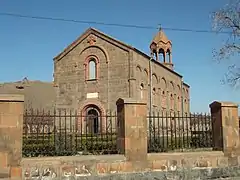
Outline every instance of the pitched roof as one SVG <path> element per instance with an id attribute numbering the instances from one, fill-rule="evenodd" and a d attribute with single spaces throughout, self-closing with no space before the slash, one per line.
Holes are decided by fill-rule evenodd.
<path id="1" fill-rule="evenodd" d="M 74 41 L 61 52 L 61 53 L 54 57 L 53 61 L 57 61 L 59 60 L 67 54 L 86 38 L 86 37 L 92 33 L 92 34 L 99 35 L 103 37 L 107 40 L 111 40 L 112 43 L 115 43 L 115 45 L 119 46 L 124 49 L 127 50 L 132 50 L 141 55 L 147 58 L 148 59 L 152 58 L 151 57 L 138 49 L 121 41 L 114 38 L 94 28 L 90 27 L 81 35 Z M 171 72 L 180 77 L 182 77 L 181 75 L 174 71 L 168 68 L 159 62 L 157 61 L 152 61 L 160 66 Z"/>
<path id="2" fill-rule="evenodd" d="M 128 48 L 130 49 L 134 49 L 133 47 L 108 35 L 107 35 L 104 33 L 94 28 L 91 27 L 89 28 L 74 41 L 69 45 L 59 54 L 55 57 L 54 56 L 54 60 L 59 60 L 68 53 L 76 46 L 83 41 L 86 37 L 92 33 L 92 34 L 96 34 L 104 37 L 108 39 L 112 40 L 112 42 L 114 42 L 121 46 L 127 50 Z"/>

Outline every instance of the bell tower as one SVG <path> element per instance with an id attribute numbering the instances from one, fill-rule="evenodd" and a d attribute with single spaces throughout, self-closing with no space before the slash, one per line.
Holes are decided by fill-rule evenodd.
<path id="1" fill-rule="evenodd" d="M 161 28 L 160 28 L 158 32 L 153 39 L 150 45 L 150 49 L 153 56 L 156 61 L 159 61 L 167 67 L 173 70 L 172 55 L 172 44 L 170 40 L 167 37 Z"/>

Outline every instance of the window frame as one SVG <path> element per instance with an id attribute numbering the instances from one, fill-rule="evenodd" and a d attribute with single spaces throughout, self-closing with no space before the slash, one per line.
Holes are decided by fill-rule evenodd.
<path id="1" fill-rule="evenodd" d="M 88 56 L 85 60 L 84 64 L 85 68 L 85 81 L 97 81 L 99 78 L 99 61 L 98 57 L 94 55 L 92 55 Z M 90 62 L 93 61 L 95 62 L 95 77 L 94 79 L 90 79 Z"/>
<path id="2" fill-rule="evenodd" d="M 88 63 L 88 80 L 96 80 L 97 78 L 97 64 L 95 59 L 93 58 L 91 58 Z M 93 69 L 91 69 L 91 66 L 93 66 Z M 94 73 L 92 76 L 91 73 Z M 94 71 L 96 72 L 91 72 Z"/>

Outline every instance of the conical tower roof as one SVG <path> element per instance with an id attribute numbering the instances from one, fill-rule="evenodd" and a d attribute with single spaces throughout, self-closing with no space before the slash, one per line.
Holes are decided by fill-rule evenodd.
<path id="1" fill-rule="evenodd" d="M 167 38 L 166 34 L 162 31 L 162 29 L 159 31 L 158 32 L 155 36 L 152 41 L 152 43 L 154 43 L 158 44 L 159 42 L 163 42 L 165 44 L 170 43 L 171 45 L 171 41 Z"/>

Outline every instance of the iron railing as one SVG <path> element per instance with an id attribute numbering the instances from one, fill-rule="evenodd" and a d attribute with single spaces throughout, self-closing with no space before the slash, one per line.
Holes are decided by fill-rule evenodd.
<path id="1" fill-rule="evenodd" d="M 185 151 L 202 148 L 207 149 L 212 149 L 213 145 L 212 124 L 212 119 L 210 115 L 204 114 L 185 114 L 184 116 L 179 113 L 164 113 L 154 112 L 149 114 L 148 119 L 148 125 L 149 129 L 148 134 L 148 153 L 154 152 L 158 152 L 181 151 Z"/>
<path id="2" fill-rule="evenodd" d="M 32 110 L 26 110 L 24 115 L 23 134 L 23 157 L 44 156 L 57 156 L 66 155 L 89 154 L 114 154 L 118 153 L 116 142 L 116 124 L 117 118 L 116 113 L 110 111 L 104 115 L 82 115 L 77 113 L 77 111 L 58 110 L 48 111 L 40 110 L 42 111 L 30 109 Z"/>

